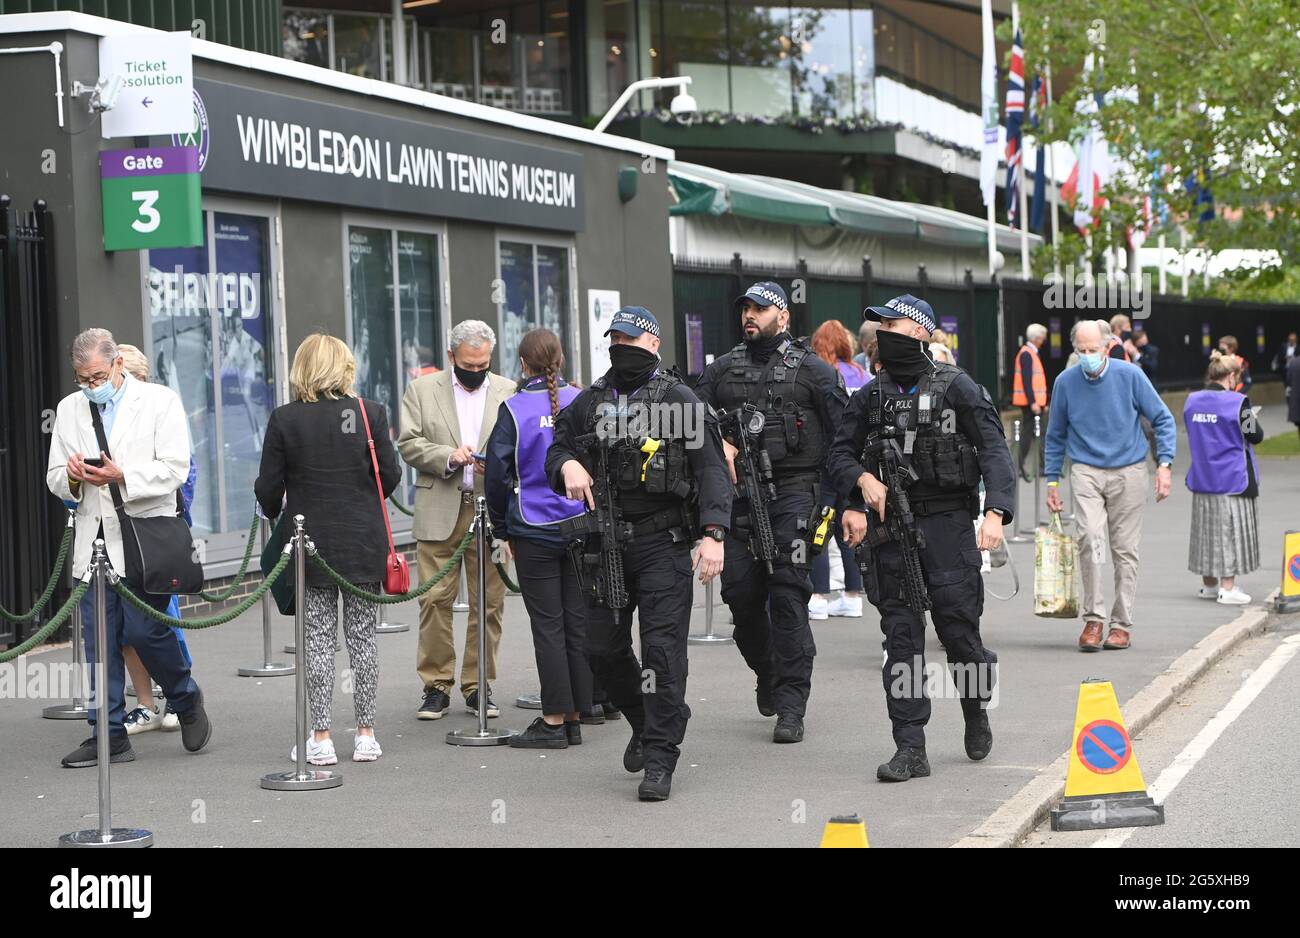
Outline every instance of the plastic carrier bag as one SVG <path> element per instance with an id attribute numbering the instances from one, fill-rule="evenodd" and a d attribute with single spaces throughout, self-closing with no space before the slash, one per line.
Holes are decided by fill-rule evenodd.
<path id="1" fill-rule="evenodd" d="M 1063 531 L 1060 512 L 1053 512 L 1050 524 L 1036 528 L 1035 540 L 1034 615 L 1051 618 L 1077 618 L 1079 611 L 1078 551 L 1074 538 Z"/>

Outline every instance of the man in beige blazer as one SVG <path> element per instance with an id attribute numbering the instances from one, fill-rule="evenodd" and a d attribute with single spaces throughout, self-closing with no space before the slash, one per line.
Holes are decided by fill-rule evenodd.
<path id="1" fill-rule="evenodd" d="M 494 427 L 500 404 L 516 392 L 515 382 L 488 371 L 495 339 L 493 329 L 480 320 L 457 322 L 449 335 L 448 356 L 453 368 L 419 378 L 409 385 L 403 397 L 398 449 L 406 463 L 417 470 L 413 532 L 417 542 L 418 575 L 421 582 L 440 570 L 449 560 L 473 521 L 476 497 L 483 495 L 484 462 L 473 457 L 483 453 Z M 456 664 L 452 608 L 458 590 L 459 570 L 453 570 L 421 598 L 417 667 L 425 694 L 416 717 L 427 720 L 440 719 L 449 709 Z M 479 598 L 475 587 L 478 556 L 474 541 L 462 557 L 470 580 L 470 616 L 460 682 L 468 710 L 477 714 Z M 501 631 L 505 586 L 494 568 L 487 575 L 488 597 L 485 675 L 488 681 L 487 698 L 488 717 L 500 715 L 490 693 Z"/>

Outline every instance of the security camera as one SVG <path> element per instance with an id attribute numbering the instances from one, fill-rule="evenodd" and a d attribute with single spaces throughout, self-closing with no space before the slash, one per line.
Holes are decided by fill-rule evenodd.
<path id="1" fill-rule="evenodd" d="M 696 100 L 683 90 L 671 100 L 670 105 L 671 114 L 680 122 L 688 124 L 698 110 Z"/>
<path id="2" fill-rule="evenodd" d="M 99 113 L 112 109 L 116 104 L 125 85 L 125 78 L 120 74 L 102 77 L 93 85 L 88 85 L 78 81 L 74 82 L 73 91 L 74 98 L 89 94 L 88 108 L 91 113 Z"/>

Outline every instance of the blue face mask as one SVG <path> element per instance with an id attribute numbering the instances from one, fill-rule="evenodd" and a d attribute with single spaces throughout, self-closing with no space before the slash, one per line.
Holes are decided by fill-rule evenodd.
<path id="1" fill-rule="evenodd" d="M 1079 357 L 1079 363 L 1089 375 L 1095 376 L 1102 370 L 1103 364 L 1103 356 L 1099 353 L 1089 353 L 1085 354 L 1081 353 Z"/>
<path id="2" fill-rule="evenodd" d="M 94 388 L 82 388 L 82 391 L 91 402 L 95 404 L 102 405 L 107 404 L 113 397 L 118 389 L 113 386 L 111 372 L 109 379 Z"/>

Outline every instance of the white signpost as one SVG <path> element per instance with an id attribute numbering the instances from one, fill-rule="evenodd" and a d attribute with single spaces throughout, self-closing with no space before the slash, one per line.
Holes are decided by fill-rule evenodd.
<path id="1" fill-rule="evenodd" d="M 609 338 L 603 334 L 608 329 L 614 313 L 620 308 L 620 292 L 615 290 L 588 289 L 588 307 L 590 327 L 590 348 L 591 354 L 590 375 L 592 379 L 603 375 L 610 368 L 609 347 Z"/>
<path id="2" fill-rule="evenodd" d="M 191 35 L 186 31 L 161 34 L 153 32 L 144 37 L 129 34 L 101 37 L 99 49 L 100 79 L 110 79 L 115 75 L 122 76 L 123 86 L 115 106 L 102 114 L 102 134 L 104 138 L 158 135 L 189 132 L 194 128 Z"/>

